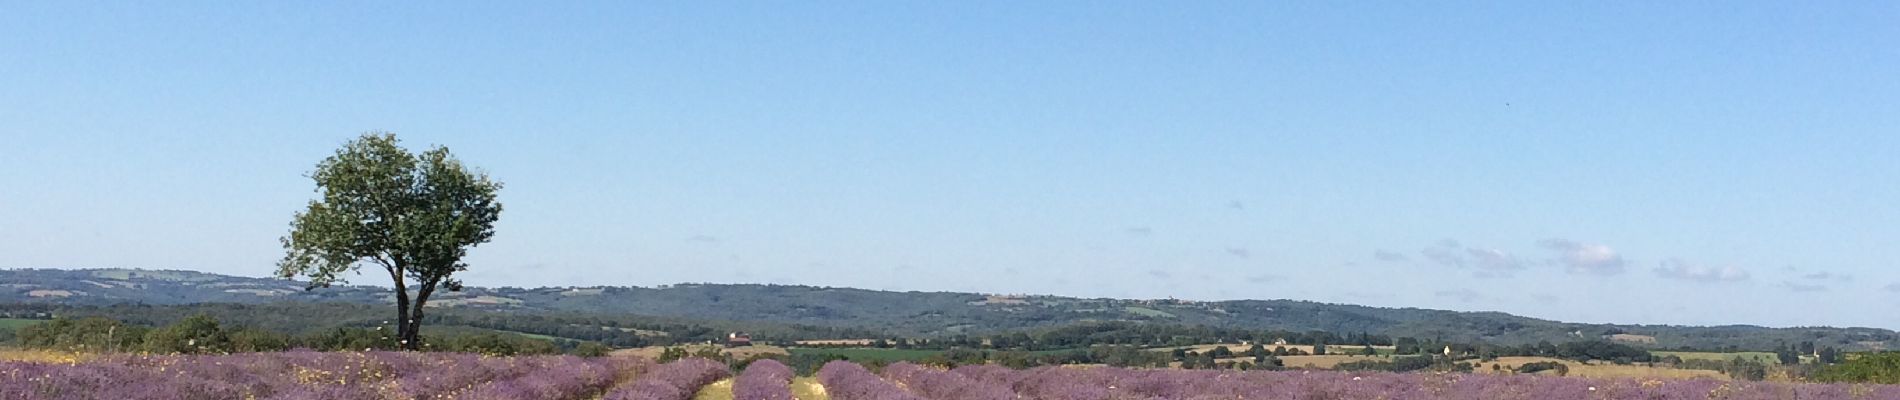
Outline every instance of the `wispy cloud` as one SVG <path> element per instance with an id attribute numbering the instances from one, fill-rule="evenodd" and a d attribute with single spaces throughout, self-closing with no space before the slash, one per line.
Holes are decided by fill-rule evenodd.
<path id="1" fill-rule="evenodd" d="M 1539 242 L 1540 246 L 1558 252 L 1559 256 L 1556 260 L 1559 264 L 1564 265 L 1567 272 L 1574 274 L 1615 275 L 1624 272 L 1627 263 L 1624 258 L 1613 249 L 1605 245 L 1582 243 L 1564 239 L 1547 239 Z"/>
<path id="2" fill-rule="evenodd" d="M 1247 248 L 1241 247 L 1229 247 L 1225 248 L 1225 252 L 1230 255 L 1241 258 L 1250 258 L 1250 252 Z"/>
<path id="3" fill-rule="evenodd" d="M 1238 200 L 1234 200 L 1227 203 L 1227 208 L 1235 210 L 1244 210 L 1246 207 L 1245 203 Z"/>
<path id="4" fill-rule="evenodd" d="M 1409 257 L 1402 253 L 1384 250 L 1376 250 L 1373 254 L 1374 259 L 1385 262 L 1402 262 L 1409 261 Z"/>
<path id="5" fill-rule="evenodd" d="M 1267 283 L 1276 282 L 1285 278 L 1277 275 L 1267 274 L 1263 274 L 1259 275 L 1250 276 L 1245 279 L 1251 283 Z"/>
<path id="6" fill-rule="evenodd" d="M 1129 227 L 1125 229 L 1125 232 L 1131 235 L 1142 236 L 1148 236 L 1153 234 L 1152 228 L 1145 226 L 1138 226 L 1134 227 Z"/>
<path id="7" fill-rule="evenodd" d="M 1555 304 L 1561 301 L 1559 297 L 1547 294 L 1533 294 L 1532 299 L 1539 303 L 1548 305 Z"/>
<path id="8" fill-rule="evenodd" d="M 1512 273 L 1524 270 L 1524 263 L 1509 252 L 1495 248 L 1465 248 L 1465 246 L 1445 246 L 1455 245 L 1455 241 L 1447 241 L 1437 246 L 1428 246 L 1423 250 L 1419 250 L 1419 255 L 1429 262 L 1448 267 L 1474 267 L 1474 277 L 1511 277 Z M 1403 254 L 1392 254 L 1401 258 Z"/>
<path id="9" fill-rule="evenodd" d="M 1850 281 L 1853 279 L 1852 275 L 1835 273 L 1825 271 L 1803 274 L 1800 278 L 1808 280 L 1829 280 Z"/>
<path id="10" fill-rule="evenodd" d="M 1900 283 L 1893 283 L 1883 287 L 1883 291 L 1884 290 L 1888 292 L 1900 293 Z"/>
<path id="11" fill-rule="evenodd" d="M 1468 289 L 1459 289 L 1457 290 L 1444 290 L 1435 292 L 1434 295 L 1438 297 L 1449 298 L 1468 303 L 1482 299 L 1484 297 L 1475 291 Z"/>
<path id="12" fill-rule="evenodd" d="M 1450 267 L 1459 267 L 1461 268 L 1465 266 L 1465 260 L 1456 250 L 1439 247 L 1433 247 L 1421 250 L 1421 255 L 1427 260 L 1434 263 Z"/>
<path id="13" fill-rule="evenodd" d="M 1458 242 L 1447 240 L 1438 245 L 1421 250 L 1420 254 L 1425 260 L 1444 266 L 1458 268 L 1474 268 L 1473 276 L 1481 278 L 1510 277 L 1516 272 L 1525 269 L 1525 263 L 1515 256 L 1503 250 L 1491 248 L 1474 248 L 1454 247 Z"/>
<path id="14" fill-rule="evenodd" d="M 1749 280 L 1750 274 L 1745 270 L 1732 266 L 1714 267 L 1690 263 L 1678 258 L 1672 258 L 1662 262 L 1654 271 L 1659 276 L 1664 278 L 1702 282 L 1736 282 Z"/>
<path id="15" fill-rule="evenodd" d="M 1779 286 L 1784 289 L 1796 292 L 1818 292 L 1827 291 L 1828 287 L 1824 285 L 1812 284 L 1804 284 L 1787 281 L 1783 281 Z"/>
<path id="16" fill-rule="evenodd" d="M 1146 272 L 1152 277 L 1160 279 L 1170 279 L 1172 275 L 1165 271 L 1159 270 L 1150 270 Z"/>
<path id="17" fill-rule="evenodd" d="M 1524 269 L 1524 264 L 1516 257 L 1504 251 L 1496 249 L 1481 249 L 1474 248 L 1465 250 L 1473 261 L 1473 265 L 1482 269 L 1496 271 L 1512 271 Z"/>

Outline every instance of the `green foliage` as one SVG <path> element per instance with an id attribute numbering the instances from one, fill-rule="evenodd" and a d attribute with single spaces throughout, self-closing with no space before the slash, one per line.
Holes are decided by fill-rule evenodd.
<path id="1" fill-rule="evenodd" d="M 569 353 L 576 356 L 585 357 L 599 357 L 608 355 L 611 350 L 611 348 L 601 343 L 592 341 L 584 341 L 576 345 Z"/>
<path id="2" fill-rule="evenodd" d="M 1654 359 L 1650 352 L 1630 346 L 1606 341 L 1582 341 L 1580 342 L 1569 342 L 1558 345 L 1554 356 L 1562 358 L 1581 361 L 1594 360 L 1605 360 L 1625 364 L 1633 362 L 1649 362 Z"/>
<path id="3" fill-rule="evenodd" d="M 562 354 L 561 349 L 551 341 L 534 339 L 512 334 L 487 333 L 485 334 L 462 335 L 443 337 L 434 337 L 429 342 L 429 349 L 433 351 L 466 352 L 497 356 Z"/>
<path id="4" fill-rule="evenodd" d="M 1219 358 L 1226 358 L 1233 357 L 1234 353 L 1230 349 L 1225 346 L 1218 346 L 1209 351 L 1209 353 L 1212 357 Z"/>
<path id="5" fill-rule="evenodd" d="M 260 352 L 281 351 L 289 349 L 292 340 L 290 336 L 285 334 L 247 327 L 231 331 L 228 335 L 230 342 L 230 352 Z"/>
<path id="6" fill-rule="evenodd" d="M 419 323 L 426 303 L 437 288 L 459 291 L 462 285 L 451 276 L 468 267 L 461 261 L 468 249 L 491 240 L 494 233 L 493 225 L 502 209 L 495 196 L 501 185 L 466 167 L 442 146 L 415 155 L 399 146 L 394 134 L 371 133 L 354 140 L 318 164 L 311 176 L 322 196 L 294 216 L 290 233 L 281 240 L 287 253 L 275 273 L 282 278 L 308 277 L 310 289 L 344 281 L 343 274 L 356 271 L 363 262 L 380 265 L 393 281 L 398 311 L 399 344 L 406 349 L 420 349 Z M 409 298 L 412 288 L 415 292 L 413 306 Z"/>
<path id="7" fill-rule="evenodd" d="M 193 316 L 167 327 L 152 330 L 144 336 L 143 347 L 147 352 L 166 354 L 212 354 L 229 352 L 231 343 L 230 338 L 212 317 L 200 314 Z"/>
<path id="8" fill-rule="evenodd" d="M 1554 371 L 1559 376 L 1566 376 L 1569 372 L 1569 366 L 1558 362 L 1545 361 L 1543 362 L 1535 362 L 1527 363 L 1517 366 L 1514 370 L 1515 372 L 1528 374 L 1544 371 Z M 1497 370 L 1497 365 L 1493 363 L 1493 369 Z"/>
<path id="9" fill-rule="evenodd" d="M 1345 371 L 1374 371 L 1405 372 L 1431 369 L 1439 371 L 1469 371 L 1471 367 L 1465 363 L 1451 363 L 1448 359 L 1432 356 L 1404 356 L 1402 357 L 1394 357 L 1389 361 L 1380 361 L 1370 360 L 1346 362 L 1338 364 L 1335 369 Z"/>
<path id="10" fill-rule="evenodd" d="M 1864 354 L 1840 364 L 1826 367 L 1814 375 L 1814 379 L 1826 382 L 1837 382 L 1891 384 L 1900 384 L 1900 352 L 1882 352 Z"/>
<path id="11" fill-rule="evenodd" d="M 38 319 L 1 318 L 0 319 L 0 331 L 14 331 L 24 327 L 44 322 L 46 320 Z"/>
<path id="12" fill-rule="evenodd" d="M 128 325 L 116 320 L 95 317 L 80 319 L 58 318 L 44 323 L 33 325 L 23 328 L 18 332 L 16 340 L 24 347 L 70 351 L 114 352 L 138 350 L 148 328 L 134 325 Z"/>
<path id="13" fill-rule="evenodd" d="M 813 375 L 825 364 L 832 361 L 845 360 L 850 360 L 842 355 L 830 353 L 818 353 L 802 352 L 793 351 L 787 358 L 785 363 L 794 370 L 797 374 L 808 376 Z"/>

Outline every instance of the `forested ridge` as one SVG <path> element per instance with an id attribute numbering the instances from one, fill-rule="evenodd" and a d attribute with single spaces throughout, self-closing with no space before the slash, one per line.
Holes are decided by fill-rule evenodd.
<path id="1" fill-rule="evenodd" d="M 1249 300 L 1206 302 L 1171 300 L 1090 299 L 1050 296 L 1009 296 L 946 292 L 902 292 L 807 286 L 740 284 L 680 284 L 654 287 L 469 288 L 437 297 L 438 312 L 426 317 L 434 323 L 598 341 L 619 346 L 713 339 L 729 331 L 746 331 L 767 339 L 906 337 L 945 337 L 1035 331 L 1091 322 L 1116 322 L 1253 331 L 1323 332 L 1425 338 L 1450 342 L 1513 345 L 1598 339 L 1617 335 L 1655 341 L 1636 343 L 1651 348 L 1766 350 L 1788 343 L 1811 342 L 1853 351 L 1900 346 L 1894 331 L 1874 328 L 1772 328 L 1742 325 L 1705 327 L 1563 323 L 1494 312 L 1461 312 L 1407 308 L 1384 308 L 1290 300 Z M 243 325 L 283 324 L 286 330 L 341 326 L 369 326 L 387 320 L 388 289 L 366 286 L 342 286 L 306 291 L 302 282 L 179 271 L 116 269 L 76 270 L 0 269 L 0 301 L 9 311 L 109 316 L 157 325 L 202 312 Z"/>

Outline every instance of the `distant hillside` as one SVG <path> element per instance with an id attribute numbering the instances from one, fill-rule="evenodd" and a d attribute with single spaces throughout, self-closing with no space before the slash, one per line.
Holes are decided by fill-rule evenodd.
<path id="1" fill-rule="evenodd" d="M 1812 342 L 1849 349 L 1900 348 L 1900 336 L 1891 330 L 1867 328 L 1770 328 L 1751 326 L 1699 327 L 1562 323 L 1501 313 L 1383 308 L 1289 300 L 1253 300 L 1210 302 L 1163 300 L 1091 299 L 1048 296 L 1006 296 L 943 292 L 899 292 L 787 285 L 683 284 L 657 287 L 469 288 L 459 293 L 442 293 L 430 304 L 448 308 L 510 312 L 655 316 L 717 321 L 750 321 L 860 329 L 906 336 L 933 336 L 968 333 L 977 334 L 1051 327 L 1087 321 L 1125 321 L 1247 329 L 1365 333 L 1455 341 L 1519 344 L 1605 338 L 1650 347 L 1770 349 L 1780 343 Z M 83 270 L 21 269 L 0 271 L 0 303 L 48 303 L 71 305 L 327 302 L 386 304 L 392 301 L 386 289 L 356 286 L 304 290 L 303 282 L 178 271 L 115 269 Z"/>

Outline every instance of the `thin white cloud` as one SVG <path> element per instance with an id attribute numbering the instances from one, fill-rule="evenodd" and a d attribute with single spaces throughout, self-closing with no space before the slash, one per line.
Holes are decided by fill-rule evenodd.
<path id="1" fill-rule="evenodd" d="M 1483 278 L 1510 277 L 1516 272 L 1525 269 L 1525 263 L 1517 257 L 1503 250 L 1491 248 L 1475 248 L 1453 247 L 1457 242 L 1448 240 L 1434 247 L 1429 247 L 1420 251 L 1421 256 L 1427 261 L 1448 267 L 1461 268 L 1471 267 L 1477 270 L 1473 272 L 1474 277 Z"/>
<path id="2" fill-rule="evenodd" d="M 1465 250 L 1472 261 L 1472 265 L 1482 269 L 1496 271 L 1512 271 L 1524 269 L 1524 263 L 1514 256 L 1504 251 L 1496 249 L 1481 249 L 1474 248 Z"/>
<path id="3" fill-rule="evenodd" d="M 1627 261 L 1613 249 L 1605 245 L 1597 244 L 1580 243 L 1564 239 L 1547 239 L 1539 242 L 1541 246 L 1561 253 L 1556 261 L 1566 267 L 1566 271 L 1573 274 L 1614 275 L 1624 272 Z"/>
<path id="4" fill-rule="evenodd" d="M 1449 298 L 1468 303 L 1483 299 L 1482 295 L 1470 289 L 1460 289 L 1456 290 L 1446 290 L 1434 292 L 1434 295 L 1438 297 Z"/>
<path id="5" fill-rule="evenodd" d="M 1824 271 L 1801 275 L 1801 278 L 1809 280 L 1829 280 L 1850 281 L 1853 279 L 1852 275 L 1846 274 L 1841 274 Z"/>
<path id="6" fill-rule="evenodd" d="M 1783 281 L 1779 286 L 1784 289 L 1796 292 L 1816 292 L 1827 291 L 1828 287 L 1824 285 L 1812 284 L 1802 284 L 1789 281 Z"/>
<path id="7" fill-rule="evenodd" d="M 1373 255 L 1375 260 L 1387 262 L 1400 262 L 1409 261 L 1409 257 L 1402 253 L 1384 250 L 1376 250 Z"/>
<path id="8" fill-rule="evenodd" d="M 1886 286 L 1882 289 L 1889 292 L 1900 293 L 1900 283 L 1893 283 Z"/>
<path id="9" fill-rule="evenodd" d="M 1450 267 L 1465 267 L 1465 261 L 1463 257 L 1455 251 L 1437 247 L 1423 249 L 1420 254 L 1427 260 L 1442 265 Z"/>
<path id="10" fill-rule="evenodd" d="M 1659 276 L 1664 278 L 1702 282 L 1736 282 L 1749 280 L 1750 274 L 1745 270 L 1732 266 L 1714 267 L 1690 263 L 1678 258 L 1672 258 L 1662 262 L 1654 271 Z"/>
<path id="11" fill-rule="evenodd" d="M 1241 258 L 1250 258 L 1250 252 L 1247 248 L 1241 247 L 1229 247 L 1225 248 L 1225 252 L 1230 255 Z"/>
<path id="12" fill-rule="evenodd" d="M 1261 275 L 1256 275 L 1247 277 L 1247 280 L 1252 283 L 1270 283 L 1279 281 L 1285 278 L 1278 275 L 1268 274 Z"/>

